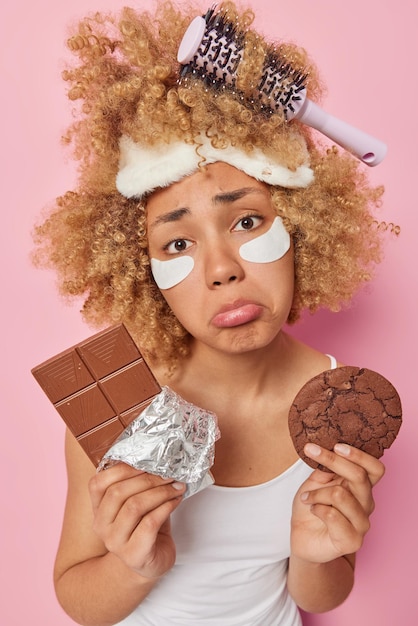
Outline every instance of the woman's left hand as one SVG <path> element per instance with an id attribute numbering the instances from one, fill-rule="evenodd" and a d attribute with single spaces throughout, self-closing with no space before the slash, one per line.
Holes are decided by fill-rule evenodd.
<path id="1" fill-rule="evenodd" d="M 291 528 L 291 553 L 303 560 L 318 563 L 325 563 L 345 555 L 355 553 L 359 549 L 370 526 L 369 518 L 374 509 L 372 487 L 384 476 L 384 465 L 377 459 L 366 453 L 345 444 L 337 444 L 332 452 L 311 444 L 306 444 L 305 454 L 329 469 L 332 473 L 319 470 L 314 470 L 309 478 L 302 484 L 295 497 L 293 504 Z"/>

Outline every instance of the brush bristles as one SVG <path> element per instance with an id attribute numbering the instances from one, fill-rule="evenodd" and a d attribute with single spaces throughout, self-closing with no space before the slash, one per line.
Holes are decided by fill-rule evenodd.
<path id="1" fill-rule="evenodd" d="M 257 85 L 250 90 L 251 94 L 245 93 L 237 88 L 237 75 L 239 71 L 239 67 L 245 53 L 245 32 L 241 31 L 224 13 L 216 13 L 211 8 L 205 16 L 206 26 L 202 40 L 192 60 L 187 64 L 182 66 L 180 77 L 182 83 L 190 79 L 197 79 L 201 81 L 209 88 L 219 91 L 233 91 L 239 99 L 258 111 L 268 116 L 274 113 L 280 113 L 287 119 L 291 120 L 300 109 L 306 97 L 306 90 L 305 85 L 306 75 L 294 68 L 271 47 L 266 51 L 261 77 Z"/>
<path id="2" fill-rule="evenodd" d="M 289 120 L 299 109 L 305 98 L 306 90 L 305 85 L 306 75 L 294 69 L 291 65 L 280 58 L 274 50 L 267 56 L 261 80 L 257 88 L 261 95 L 260 97 L 263 101 L 268 102 L 272 110 L 277 112 L 281 110 Z"/>

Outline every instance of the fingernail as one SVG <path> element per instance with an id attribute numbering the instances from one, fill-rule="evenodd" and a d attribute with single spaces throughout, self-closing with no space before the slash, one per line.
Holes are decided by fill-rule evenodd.
<path id="1" fill-rule="evenodd" d="M 182 491 L 184 489 L 185 485 L 184 483 L 178 482 L 173 482 L 172 484 L 173 488 L 179 491 Z"/>
<path id="2" fill-rule="evenodd" d="M 306 501 L 309 497 L 309 492 L 305 492 L 301 494 L 300 498 L 302 501 Z"/>
<path id="3" fill-rule="evenodd" d="M 350 454 L 350 448 L 348 445 L 341 443 L 337 443 L 334 447 L 334 451 L 340 454 L 347 456 Z"/>
<path id="4" fill-rule="evenodd" d="M 305 453 L 309 455 L 310 456 L 319 456 L 321 453 L 321 448 L 317 445 L 312 443 L 308 443 L 305 447 Z"/>

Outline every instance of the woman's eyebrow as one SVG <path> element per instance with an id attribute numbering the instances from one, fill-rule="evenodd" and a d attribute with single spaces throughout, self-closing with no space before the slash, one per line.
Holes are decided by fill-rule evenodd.
<path id="1" fill-rule="evenodd" d="M 245 187 L 238 189 L 220 193 L 213 196 L 212 200 L 213 204 L 223 204 L 232 203 L 246 196 L 255 193 L 262 194 L 266 193 L 263 190 L 255 187 Z M 189 208 L 184 207 L 182 208 L 178 208 L 160 215 L 150 224 L 149 229 L 150 231 L 161 224 L 164 224 L 178 221 L 186 215 L 191 215 L 191 212 Z"/>
<path id="2" fill-rule="evenodd" d="M 265 195 L 265 191 L 261 189 L 254 187 L 245 187 L 238 189 L 234 190 L 217 194 L 212 198 L 212 202 L 215 204 L 232 203 L 250 194 L 256 193 Z"/>
<path id="3" fill-rule="evenodd" d="M 162 214 L 155 219 L 149 227 L 150 230 L 161 224 L 179 221 L 184 215 L 190 215 L 191 211 L 187 208 L 178 208 L 163 214 Z"/>

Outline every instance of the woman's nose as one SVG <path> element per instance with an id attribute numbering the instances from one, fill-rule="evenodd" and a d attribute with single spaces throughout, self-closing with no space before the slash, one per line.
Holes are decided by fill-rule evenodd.
<path id="1" fill-rule="evenodd" d="M 226 277 L 226 280 L 214 280 L 212 284 L 214 285 L 212 286 L 219 286 L 225 283 L 232 282 L 238 279 L 236 275 L 231 275 Z"/>
<path id="2" fill-rule="evenodd" d="M 218 245 L 211 248 L 206 255 L 205 263 L 206 263 L 205 273 L 208 286 L 212 288 L 217 287 L 241 280 L 244 276 L 244 271 L 242 265 L 236 257 L 236 253 L 225 246 Z"/>

